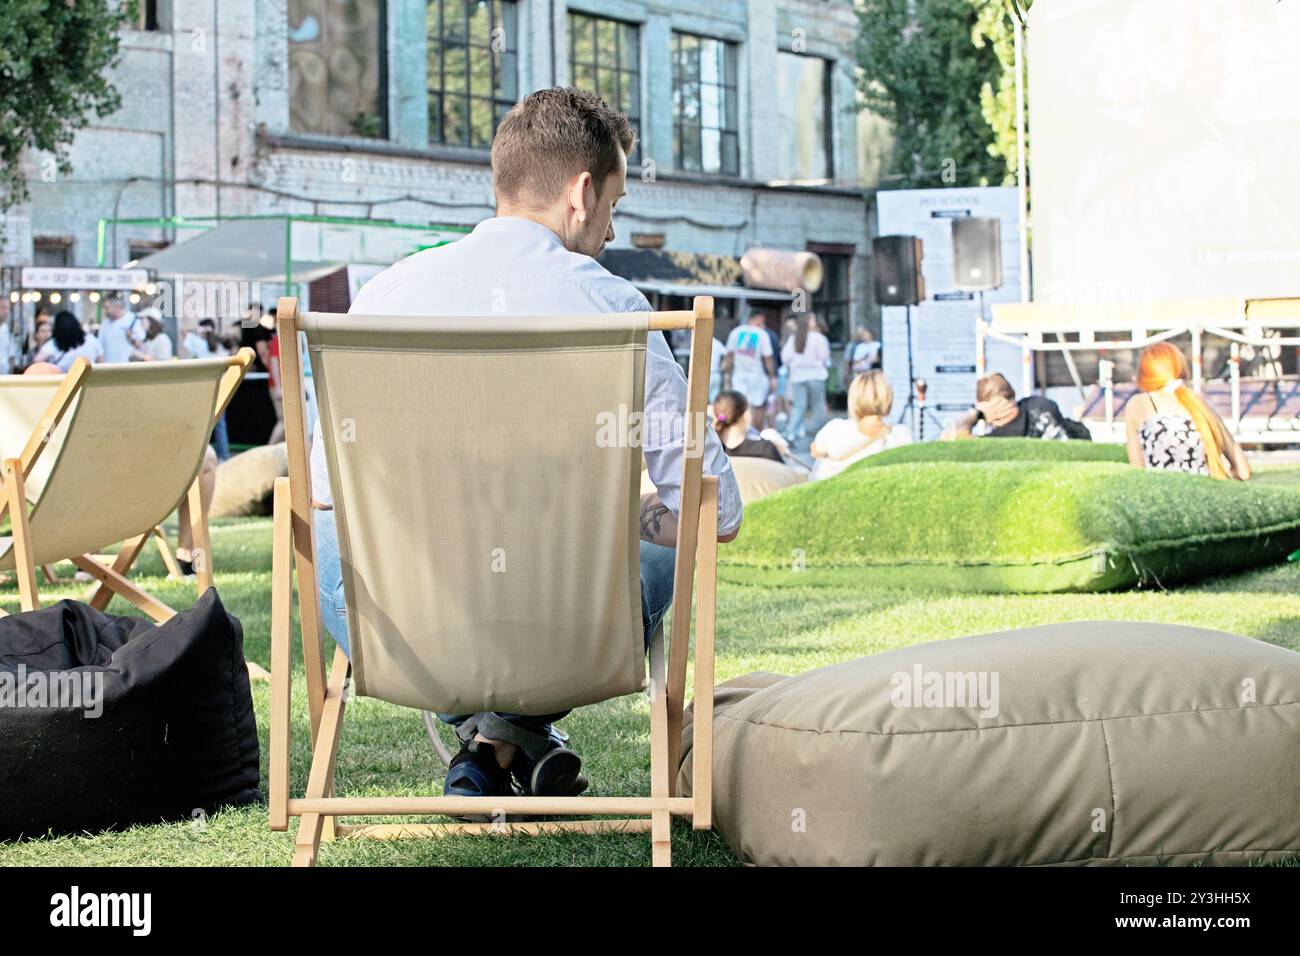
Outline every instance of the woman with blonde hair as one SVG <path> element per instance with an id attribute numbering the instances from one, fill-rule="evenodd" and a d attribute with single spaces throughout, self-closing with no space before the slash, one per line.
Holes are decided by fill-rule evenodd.
<path id="1" fill-rule="evenodd" d="M 817 460 L 810 476 L 814 481 L 839 474 L 852 463 L 879 452 L 912 442 L 910 432 L 897 425 L 890 425 L 886 420 L 893 408 L 893 391 L 883 371 L 876 369 L 857 376 L 851 384 L 848 395 L 849 419 L 835 419 L 827 423 L 818 433 L 811 446 L 811 453 Z"/>
<path id="2" fill-rule="evenodd" d="M 1248 480 L 1252 471 L 1242 450 L 1229 433 L 1219 415 L 1198 395 L 1187 386 L 1188 364 L 1180 349 L 1168 342 L 1157 342 L 1147 347 L 1141 354 L 1137 376 L 1139 394 L 1130 399 L 1125 409 L 1128 457 L 1131 465 L 1150 469 L 1182 471 L 1209 475 L 1217 479 Z"/>

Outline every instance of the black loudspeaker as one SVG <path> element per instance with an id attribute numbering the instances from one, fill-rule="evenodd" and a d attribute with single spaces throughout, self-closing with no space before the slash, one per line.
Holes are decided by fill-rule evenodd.
<path id="1" fill-rule="evenodd" d="M 917 304 L 925 299 L 925 290 L 921 267 L 923 254 L 922 242 L 918 237 L 903 235 L 878 236 L 872 241 L 876 302 L 882 306 L 908 306 Z"/>
<path id="2" fill-rule="evenodd" d="M 985 291 L 1001 288 L 1003 281 L 1000 230 L 1000 220 L 993 218 L 964 217 L 951 219 L 953 251 L 954 285 L 959 291 Z"/>

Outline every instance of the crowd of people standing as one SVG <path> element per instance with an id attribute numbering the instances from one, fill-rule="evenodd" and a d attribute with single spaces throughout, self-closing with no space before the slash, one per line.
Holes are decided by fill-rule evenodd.
<path id="1" fill-rule="evenodd" d="M 44 366 L 52 366 L 60 372 L 66 372 L 78 358 L 85 358 L 92 363 L 109 363 L 165 361 L 175 357 L 175 347 L 159 309 L 150 307 L 132 313 L 121 293 L 109 293 L 102 299 L 102 321 L 97 329 L 88 330 L 73 311 L 61 310 L 52 314 L 47 304 L 38 304 L 33 318 L 32 331 L 26 352 L 32 358 L 26 367 L 39 366 L 38 371 L 50 371 Z M 22 366 L 22 355 L 11 358 L 11 364 Z"/>
<path id="2" fill-rule="evenodd" d="M 827 413 L 827 389 L 831 364 L 830 343 L 816 315 L 807 313 L 785 320 L 780 334 L 768 327 L 765 313 L 754 309 L 745 323 L 734 327 L 726 341 L 715 346 L 717 366 L 710 391 L 714 396 L 724 390 L 740 394 L 746 399 L 754 429 L 761 431 L 770 426 L 778 429 L 787 443 L 793 445 L 806 436 L 809 426 L 825 418 Z"/>
<path id="3" fill-rule="evenodd" d="M 891 428 L 885 420 L 892 407 L 892 393 L 881 369 L 881 348 L 870 329 L 859 329 L 845 352 L 840 380 L 848 393 L 849 419 L 829 418 L 827 397 L 832 365 L 831 346 L 824 327 L 815 313 L 802 313 L 784 320 L 779 334 L 769 326 L 765 313 L 756 309 L 729 333 L 725 343 L 716 342 L 710 388 L 714 425 L 728 454 L 734 457 L 762 457 L 810 470 L 812 478 L 829 477 L 859 457 L 909 438 L 903 428 Z M 811 461 L 798 456 L 806 440 Z"/>
<path id="4" fill-rule="evenodd" d="M 47 300 L 36 303 L 28 340 L 13 339 L 8 366 L 3 371 L 30 374 L 55 374 L 67 372 L 80 357 L 92 364 L 169 361 L 175 359 L 204 359 L 231 355 L 246 346 L 254 349 L 255 359 L 251 373 L 264 373 L 276 419 L 268 444 L 284 440 L 282 401 L 279 383 L 279 341 L 274 329 L 275 308 L 267 311 L 258 303 L 249 304 L 237 329 L 222 334 L 212 318 L 203 318 L 180 336 L 179 343 L 174 342 L 160 310 L 150 306 L 134 312 L 121 292 L 108 292 L 102 295 L 99 326 L 88 328 L 72 310 L 54 310 Z M 232 454 L 224 415 L 214 428 L 213 445 L 219 460 L 226 460 Z M 9 301 L 6 297 L 0 307 L 0 324 L 9 330 Z"/>

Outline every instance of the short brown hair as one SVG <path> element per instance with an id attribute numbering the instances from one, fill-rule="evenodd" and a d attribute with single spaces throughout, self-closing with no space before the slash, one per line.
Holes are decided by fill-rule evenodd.
<path id="1" fill-rule="evenodd" d="M 619 165 L 618 147 L 630 155 L 638 139 L 626 115 L 609 107 L 603 99 L 590 91 L 558 87 L 536 91 L 517 103 L 503 118 L 492 144 L 491 159 L 495 191 L 498 201 L 526 199 L 545 205 L 557 200 L 566 182 L 584 170 L 591 173 L 597 193 Z"/>
<path id="2" fill-rule="evenodd" d="M 992 373 L 979 379 L 976 386 L 976 402 L 987 402 L 996 397 L 1002 397 L 1010 401 L 1015 402 L 1015 390 L 1001 373 Z"/>

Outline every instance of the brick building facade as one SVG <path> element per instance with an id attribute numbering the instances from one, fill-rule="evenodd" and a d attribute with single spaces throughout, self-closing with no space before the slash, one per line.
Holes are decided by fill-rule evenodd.
<path id="1" fill-rule="evenodd" d="M 557 84 L 587 85 L 632 114 L 642 138 L 616 222 L 618 247 L 638 246 L 737 257 L 752 246 L 820 252 L 832 279 L 815 304 L 830 314 L 836 340 L 861 322 L 879 327 L 868 286 L 871 223 L 864 189 L 872 184 L 875 127 L 854 112 L 853 41 L 858 25 L 850 0 L 306 0 L 158 0 L 144 4 L 140 27 L 126 32 L 115 78 L 124 100 L 116 115 L 94 121 L 76 137 L 70 175 L 51 175 L 40 154 L 30 157 L 31 203 L 11 213 L 7 263 L 94 265 L 99 257 L 100 219 L 233 216 L 284 213 L 471 225 L 493 212 L 487 144 L 499 113 L 528 91 Z M 117 224 L 104 232 L 105 263 L 119 266 L 188 235 L 185 231 Z"/>

